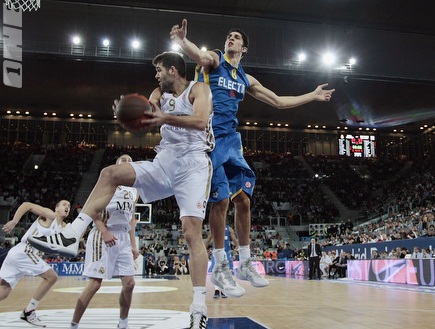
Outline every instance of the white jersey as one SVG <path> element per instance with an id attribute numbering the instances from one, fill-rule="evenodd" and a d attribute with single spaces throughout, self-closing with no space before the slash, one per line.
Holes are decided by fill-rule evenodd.
<path id="1" fill-rule="evenodd" d="M 57 219 L 53 220 L 49 227 L 45 227 L 40 223 L 38 218 L 31 226 L 17 245 L 10 249 L 0 269 L 0 278 L 8 282 L 13 289 L 22 276 L 39 276 L 52 268 L 41 258 L 41 252 L 32 246 L 27 242 L 27 238 L 31 235 L 40 236 L 47 236 L 52 235 L 61 231 L 63 227 L 58 223 Z"/>
<path id="2" fill-rule="evenodd" d="M 118 186 L 112 198 L 106 208 L 106 212 L 105 223 L 110 232 L 114 235 L 117 240 L 116 245 L 109 247 L 103 243 L 103 238 L 101 232 L 94 226 L 87 237 L 85 262 L 83 275 L 88 277 L 106 279 L 110 279 L 114 276 L 131 276 L 135 274 L 135 269 L 131 245 L 130 234 L 128 233 L 131 229 L 130 223 L 135 209 L 138 193 L 135 188 L 123 186 Z"/>
<path id="3" fill-rule="evenodd" d="M 213 114 L 210 113 L 207 128 L 203 130 L 191 129 L 178 127 L 165 124 L 161 126 L 160 131 L 162 139 L 159 146 L 156 147 L 157 152 L 162 149 L 170 149 L 177 153 L 182 154 L 196 152 L 209 152 L 213 150 L 215 142 L 211 123 Z M 166 113 L 180 116 L 193 115 L 193 106 L 188 98 L 195 81 L 191 81 L 186 89 L 176 98 L 172 93 L 163 93 L 160 100 L 161 110 Z"/>
<path id="4" fill-rule="evenodd" d="M 131 187 L 122 186 L 118 186 L 112 198 L 106 208 L 106 221 L 105 223 L 108 228 L 114 227 L 118 225 L 122 225 L 129 224 L 135 211 L 135 204 L 137 200 L 138 193 L 136 189 Z"/>
<path id="5" fill-rule="evenodd" d="M 38 218 L 31 226 L 24 235 L 21 240 L 22 243 L 27 243 L 27 239 L 29 235 L 36 236 L 49 236 L 58 233 L 63 229 L 62 225 L 59 224 L 57 219 L 53 220 L 49 227 L 44 227 L 39 221 L 39 216 Z"/>

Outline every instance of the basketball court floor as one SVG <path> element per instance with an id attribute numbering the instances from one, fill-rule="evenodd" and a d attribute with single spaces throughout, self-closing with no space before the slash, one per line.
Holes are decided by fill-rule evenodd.
<path id="1" fill-rule="evenodd" d="M 271 285 L 266 288 L 255 288 L 246 282 L 239 282 L 246 290 L 246 295 L 240 298 L 213 299 L 214 286 L 208 281 L 207 286 L 207 300 L 210 329 L 260 329 L 265 328 L 276 329 L 299 328 L 321 329 L 414 328 L 435 328 L 435 288 L 396 284 L 383 284 L 346 279 L 332 280 L 308 280 L 295 278 L 268 276 Z M 189 326 L 189 308 L 192 298 L 190 276 L 175 276 L 143 278 L 138 276 L 129 319 L 130 329 L 183 329 Z M 82 277 L 60 277 L 55 286 L 40 304 L 37 311 L 39 317 L 52 329 L 67 329 L 79 294 L 88 281 Z M 118 319 L 118 297 L 121 286 L 120 280 L 115 279 L 104 282 L 102 287 L 92 301 L 81 322 L 82 329 L 116 328 Z M 18 319 L 20 313 L 28 303 L 40 278 L 23 278 L 7 299 L 0 303 L 0 328 L 36 328 Z"/>

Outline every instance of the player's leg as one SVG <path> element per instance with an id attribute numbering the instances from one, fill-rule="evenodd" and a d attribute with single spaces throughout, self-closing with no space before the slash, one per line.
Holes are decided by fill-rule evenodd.
<path id="1" fill-rule="evenodd" d="M 13 252 L 18 247 L 14 247 L 9 251 L 0 268 L 0 301 L 6 299 L 10 293 L 17 283 L 19 279 L 22 275 L 17 267 L 15 262 L 13 260 L 14 257 Z"/>
<path id="2" fill-rule="evenodd" d="M 232 200 L 234 205 L 235 215 L 235 226 L 239 243 L 239 246 L 245 246 L 249 246 L 250 242 L 251 217 L 250 212 L 250 197 L 246 193 L 241 190 Z M 242 261 L 251 256 L 241 255 L 239 254 L 239 257 L 242 257 L 238 260 Z M 240 247 L 239 248 L 239 253 L 240 253 Z"/>
<path id="3" fill-rule="evenodd" d="M 118 233 L 120 243 L 118 245 L 119 251 L 114 270 L 113 275 L 121 277 L 122 289 L 119 297 L 120 313 L 118 328 L 123 329 L 128 328 L 128 320 L 129 310 L 130 310 L 135 282 L 134 276 L 135 272 L 135 267 L 131 245 L 130 235 L 126 232 Z"/>
<path id="4" fill-rule="evenodd" d="M 207 308 L 205 303 L 206 293 L 206 282 L 208 258 L 206 249 L 202 239 L 202 219 L 190 216 L 181 217 L 183 234 L 189 249 L 189 261 L 190 275 L 193 288 L 193 301 L 190 308 L 191 318 L 191 328 L 195 324 L 198 328 L 206 327 L 202 323 L 207 323 Z"/>
<path id="5" fill-rule="evenodd" d="M 80 237 L 82 236 L 88 226 L 97 215 L 100 212 L 105 209 L 112 197 L 117 186 L 121 185 L 128 186 L 132 186 L 135 181 L 136 175 L 134 170 L 130 163 L 112 165 L 104 168 L 101 172 L 97 182 L 77 218 L 60 233 L 47 237 L 39 237 L 31 236 L 28 240 L 32 246 L 45 252 L 53 251 L 68 257 L 72 257 L 77 254 Z"/>
<path id="6" fill-rule="evenodd" d="M 225 171 L 223 166 L 216 168 L 214 167 L 212 182 L 212 187 L 210 195 L 210 202 L 209 221 L 213 244 L 213 257 L 215 262 L 210 279 L 214 285 L 217 285 L 222 291 L 226 295 L 230 297 L 240 297 L 244 295 L 245 291 L 234 279 L 229 268 L 229 261 L 226 257 L 224 246 L 226 218 L 229 201 L 229 189 Z"/>
<path id="7" fill-rule="evenodd" d="M 239 242 L 239 266 L 236 272 L 236 277 L 243 280 L 248 280 L 254 287 L 264 287 L 269 285 L 269 281 L 262 277 L 256 270 L 252 263 L 250 244 L 251 217 L 250 206 L 250 198 L 252 195 L 255 184 L 255 174 L 249 166 L 242 154 L 242 146 L 240 134 L 237 134 L 232 141 L 232 152 L 230 153 L 231 161 L 231 166 L 226 169 L 229 176 L 229 187 L 231 195 L 231 200 L 234 204 L 235 208 L 235 224 Z"/>
<path id="8" fill-rule="evenodd" d="M 182 224 L 183 234 L 185 238 L 187 244 L 189 248 L 189 264 L 191 279 L 194 286 L 206 286 L 206 281 L 208 258 L 206 249 L 202 239 L 202 220 L 198 218 L 190 216 L 186 216 L 181 218 Z"/>
<path id="9" fill-rule="evenodd" d="M 2 279 L 0 279 L 0 301 L 6 299 L 9 295 L 12 290 L 12 288 L 9 283 Z"/>
<path id="10" fill-rule="evenodd" d="M 41 283 L 38 286 L 36 290 L 33 295 L 33 298 L 39 301 L 40 301 L 53 286 L 57 281 L 58 277 L 57 273 L 52 269 L 50 267 L 50 269 L 40 275 L 39 276 L 43 279 Z"/>
<path id="11" fill-rule="evenodd" d="M 102 280 L 101 278 L 89 278 L 88 284 L 86 285 L 77 301 L 70 327 L 70 329 L 77 329 L 80 321 L 89 304 L 93 297 L 100 288 Z"/>
<path id="12" fill-rule="evenodd" d="M 208 254 L 202 238 L 202 225 L 205 217 L 210 190 L 209 190 L 212 171 L 212 167 L 210 159 L 202 155 L 180 158 L 175 165 L 179 168 L 175 171 L 173 192 L 179 206 L 183 235 L 189 249 L 189 265 L 191 281 L 193 286 L 193 299 L 190 309 L 190 328 L 206 328 L 208 319 L 207 317 L 206 294 L 206 283 L 208 259 Z"/>
<path id="13" fill-rule="evenodd" d="M 264 287 L 269 285 L 269 281 L 262 277 L 256 270 L 252 263 L 253 259 L 251 258 L 250 241 L 250 230 L 251 226 L 250 207 L 250 199 L 246 193 L 240 192 L 233 200 L 235 208 L 235 224 L 239 242 L 239 265 L 236 273 L 236 277 L 243 280 L 247 280 L 255 287 Z"/>
<path id="14" fill-rule="evenodd" d="M 49 268 L 48 270 L 43 273 L 39 275 L 43 280 L 41 282 L 38 286 L 33 295 L 32 298 L 27 306 L 21 314 L 20 318 L 25 321 L 31 324 L 37 326 L 44 327 L 47 325 L 41 321 L 36 314 L 35 310 L 39 303 L 42 299 L 53 286 L 56 282 L 58 278 L 57 273 L 53 269 Z"/>
<path id="15" fill-rule="evenodd" d="M 128 319 L 129 311 L 131 306 L 133 291 L 135 284 L 134 276 L 121 276 L 122 288 L 119 298 L 120 312 L 120 317 L 119 321 L 118 328 L 123 329 L 128 328 Z"/>

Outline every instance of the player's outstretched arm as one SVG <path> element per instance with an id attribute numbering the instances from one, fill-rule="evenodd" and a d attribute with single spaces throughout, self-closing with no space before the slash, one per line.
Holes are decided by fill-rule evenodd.
<path id="1" fill-rule="evenodd" d="M 281 109 L 286 109 L 293 108 L 309 103 L 313 101 L 328 101 L 330 100 L 335 89 L 325 89 L 328 85 L 327 83 L 320 85 L 313 91 L 302 95 L 294 96 L 278 96 L 272 91 L 265 87 L 256 79 L 248 74 L 248 78 L 251 84 L 248 90 L 248 94 L 261 101 L 276 108 Z"/>
<path id="2" fill-rule="evenodd" d="M 31 212 L 36 215 L 41 217 L 43 219 L 54 219 L 56 216 L 55 212 L 49 208 L 43 207 L 39 205 L 29 202 L 23 202 L 18 208 L 14 215 L 12 220 L 8 221 L 2 228 L 5 233 L 10 233 L 12 230 L 18 223 L 21 219 L 27 212 Z"/>

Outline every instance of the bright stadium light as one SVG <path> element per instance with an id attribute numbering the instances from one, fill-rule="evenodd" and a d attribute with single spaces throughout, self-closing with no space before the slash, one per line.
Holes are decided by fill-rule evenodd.
<path id="1" fill-rule="evenodd" d="M 72 38 L 72 42 L 76 45 L 80 44 L 81 42 L 81 38 L 79 36 L 75 36 Z"/>
<path id="2" fill-rule="evenodd" d="M 335 63 L 335 56 L 331 53 L 327 53 L 323 56 L 323 60 L 324 64 L 329 65 L 331 65 Z"/>
<path id="3" fill-rule="evenodd" d="M 133 49 L 138 49 L 140 47 L 140 43 L 139 41 L 135 39 L 135 40 L 132 41 L 131 45 Z"/>

